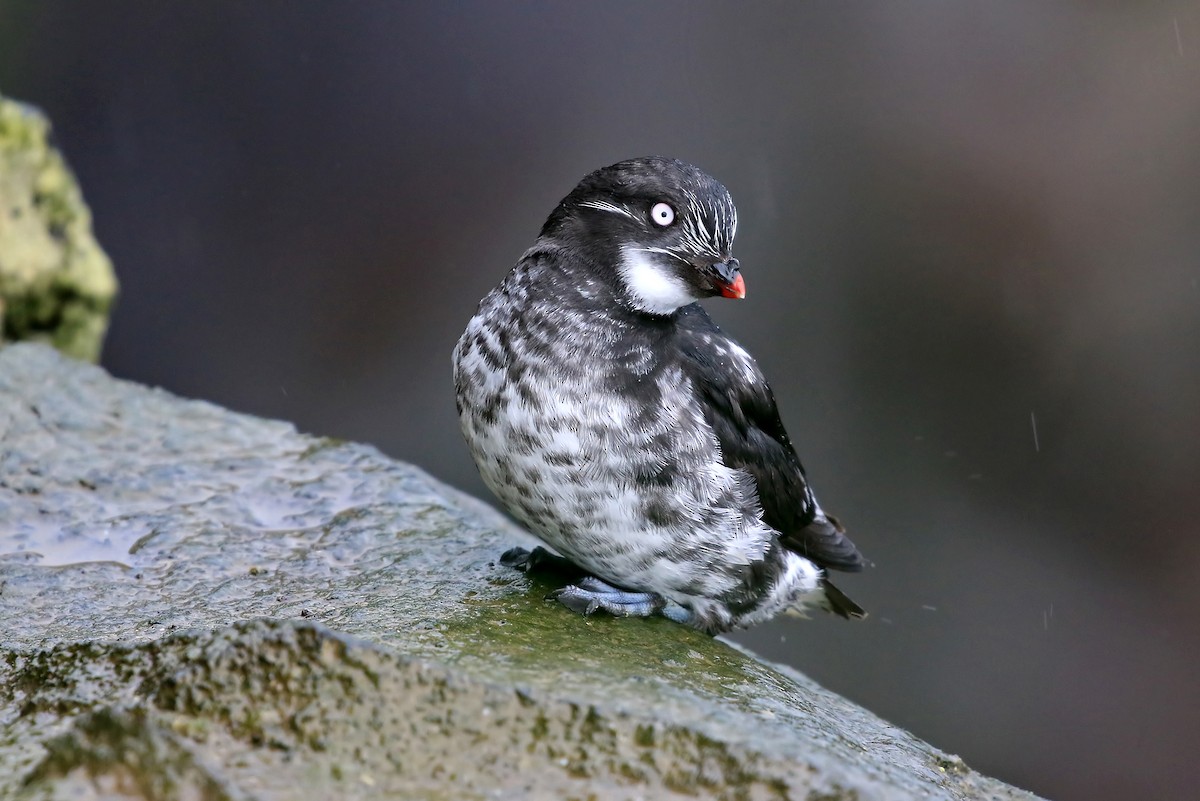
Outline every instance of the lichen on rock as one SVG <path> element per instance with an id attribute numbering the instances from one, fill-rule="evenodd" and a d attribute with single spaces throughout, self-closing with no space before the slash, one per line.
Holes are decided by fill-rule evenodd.
<path id="1" fill-rule="evenodd" d="M 117 286 L 111 263 L 93 236 L 91 216 L 73 175 L 49 139 L 50 125 L 45 116 L 31 106 L 0 96 L 0 324 L 0 341 L 44 341 L 73 357 L 96 362 L 100 352 Z"/>

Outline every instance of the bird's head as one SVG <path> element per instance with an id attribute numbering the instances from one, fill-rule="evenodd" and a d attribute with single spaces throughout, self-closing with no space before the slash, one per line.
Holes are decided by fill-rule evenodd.
<path id="1" fill-rule="evenodd" d="M 612 272 L 621 301 L 642 312 L 665 316 L 704 297 L 743 298 L 746 288 L 731 250 L 737 224 L 736 210 L 727 188 L 698 168 L 674 159 L 653 157 L 627 160 L 591 173 L 562 201 L 543 227 L 542 237 L 569 241 L 594 268 Z"/>

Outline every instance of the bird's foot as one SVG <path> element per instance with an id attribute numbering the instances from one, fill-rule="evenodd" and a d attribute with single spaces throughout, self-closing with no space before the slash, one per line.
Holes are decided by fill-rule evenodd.
<path id="1" fill-rule="evenodd" d="M 549 593 L 547 599 L 556 600 L 579 614 L 589 615 L 601 610 L 617 617 L 649 617 L 660 614 L 669 619 L 686 625 L 691 623 L 692 613 L 687 609 L 670 602 L 656 593 L 627 591 L 614 586 L 590 575 L 569 560 L 538 546 L 531 551 L 520 547 L 511 548 L 500 556 L 500 564 L 538 577 L 557 577 L 574 583 Z"/>
<path id="2" fill-rule="evenodd" d="M 663 612 L 667 605 L 666 599 L 654 593 L 626 591 L 589 576 L 582 579 L 577 583 L 552 592 L 546 597 L 558 601 L 572 610 L 583 615 L 590 615 L 598 611 L 603 611 L 615 616 L 632 617 L 649 617 Z"/>

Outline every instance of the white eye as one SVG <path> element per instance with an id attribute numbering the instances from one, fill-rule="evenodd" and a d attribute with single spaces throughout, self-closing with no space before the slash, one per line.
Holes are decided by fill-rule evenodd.
<path id="1" fill-rule="evenodd" d="M 653 206 L 650 212 L 651 219 L 658 225 L 664 227 L 671 224 L 675 218 L 675 213 L 673 208 L 668 203 L 660 202 Z"/>

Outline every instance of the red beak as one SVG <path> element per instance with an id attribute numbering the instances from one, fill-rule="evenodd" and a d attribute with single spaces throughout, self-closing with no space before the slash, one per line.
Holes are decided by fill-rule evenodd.
<path id="1" fill-rule="evenodd" d="M 744 299 L 746 292 L 744 279 L 739 272 L 730 283 L 726 284 L 721 287 L 721 293 L 722 297 L 736 299 Z"/>

